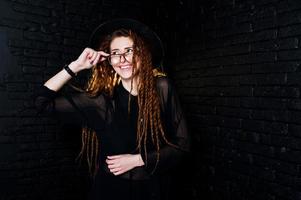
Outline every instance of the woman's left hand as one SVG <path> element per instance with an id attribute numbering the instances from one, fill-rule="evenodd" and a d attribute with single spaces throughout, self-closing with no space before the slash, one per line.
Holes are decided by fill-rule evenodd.
<path id="1" fill-rule="evenodd" d="M 145 165 L 140 154 L 121 154 L 119 155 L 107 156 L 106 162 L 111 173 L 112 173 L 115 175 L 119 175 L 128 171 L 136 167 Z"/>

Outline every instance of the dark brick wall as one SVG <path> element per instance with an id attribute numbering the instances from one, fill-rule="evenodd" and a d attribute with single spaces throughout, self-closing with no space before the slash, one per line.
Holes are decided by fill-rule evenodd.
<path id="1" fill-rule="evenodd" d="M 301 2 L 297 0 L 234 0 L 228 1 L 213 0 L 209 1 L 194 1 L 191 12 L 195 17 L 186 23 L 189 29 L 184 48 L 181 48 L 180 55 L 173 76 L 186 109 L 189 126 L 193 135 L 193 142 L 194 146 L 193 159 L 194 166 L 192 175 L 197 198 L 202 199 L 252 200 L 257 199 L 274 200 L 283 199 L 301 199 L 301 102 L 300 98 L 301 66 L 300 42 L 301 30 Z"/>
<path id="2" fill-rule="evenodd" d="M 188 195 L 185 199 L 271 199 L 301 199 L 301 133 L 300 69 L 301 3 L 296 0 L 243 0 L 222 1 L 218 0 L 156 1 L 103 1 L 91 0 L 87 1 L 59 0 L 50 1 L 42 0 L 1 0 L 0 5 L 0 175 L 0 199 L 84 199 L 89 186 L 89 180 L 85 166 L 80 166 L 74 161 L 80 149 L 80 130 L 63 128 L 56 120 L 48 118 L 36 118 L 32 103 L 32 94 L 34 90 L 67 63 L 76 58 L 87 43 L 89 35 L 95 26 L 102 21 L 114 17 L 133 17 L 148 24 L 158 32 L 164 43 L 166 50 L 165 68 L 175 83 L 184 107 L 189 127 L 193 137 L 193 150 L 186 170 L 179 174 L 178 181 L 185 182 L 182 195 Z"/>
<path id="3" fill-rule="evenodd" d="M 78 130 L 62 130 L 56 121 L 49 119 L 35 117 L 35 112 L 32 106 L 32 94 L 35 89 L 57 71 L 66 62 L 79 53 L 85 44 L 85 40 L 94 25 L 101 19 L 100 10 L 113 5 L 107 4 L 102 4 L 91 1 L 27 1 L 19 0 L 9 1 L 1 0 L 0 5 L 0 56 L 1 60 L 0 79 L 0 97 L 1 101 L 0 106 L 0 147 L 1 151 L 0 156 L 0 199 L 83 199 L 88 181 L 82 168 L 74 161 L 79 150 L 79 135 Z M 99 13 L 93 17 L 91 13 Z"/>
<path id="4" fill-rule="evenodd" d="M 54 0 L 50 1 L 42 0 L 0 0 L 0 6 L 0 135 L 0 199 L 6 200 L 11 199 L 85 199 L 86 194 L 89 187 L 89 180 L 86 166 L 79 166 L 75 159 L 80 149 L 80 135 L 78 127 L 73 129 L 62 127 L 55 119 L 36 117 L 36 113 L 33 107 L 32 95 L 36 88 L 61 69 L 63 65 L 75 59 L 87 44 L 90 33 L 99 23 L 114 17 L 129 17 L 136 18 L 148 24 L 159 33 L 170 53 L 174 49 L 168 47 L 175 34 L 168 34 L 170 15 L 165 13 L 171 9 L 167 3 L 156 1 L 132 1 L 62 0 Z M 179 4 L 175 2 L 175 7 Z"/>

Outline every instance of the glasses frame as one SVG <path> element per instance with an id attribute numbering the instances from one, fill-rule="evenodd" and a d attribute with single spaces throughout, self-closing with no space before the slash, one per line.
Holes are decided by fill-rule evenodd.
<path id="1" fill-rule="evenodd" d="M 111 65 L 115 65 L 120 63 L 121 61 L 121 57 L 123 57 L 126 61 L 130 62 L 132 62 L 133 56 L 133 51 L 131 52 L 126 52 L 119 54 L 111 54 L 110 53 L 109 58 L 108 60 Z M 116 64 L 112 64 L 111 60 L 112 58 L 110 57 L 115 56 L 117 57 L 118 55 L 119 59 L 119 60 Z M 127 57 L 127 56 L 131 56 L 131 61 L 128 60 Z"/>

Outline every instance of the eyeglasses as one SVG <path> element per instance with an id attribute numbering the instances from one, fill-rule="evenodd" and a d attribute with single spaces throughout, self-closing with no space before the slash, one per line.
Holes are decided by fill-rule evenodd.
<path id="1" fill-rule="evenodd" d="M 122 57 L 127 61 L 131 63 L 132 62 L 133 54 L 133 49 L 127 49 L 127 51 L 121 54 L 110 54 L 109 59 L 108 59 L 110 64 L 112 65 L 116 65 L 120 63 L 121 61 L 121 57 Z"/>

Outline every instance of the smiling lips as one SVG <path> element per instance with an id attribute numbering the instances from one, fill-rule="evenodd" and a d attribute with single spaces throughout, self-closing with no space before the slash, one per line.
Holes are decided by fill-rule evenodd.
<path id="1" fill-rule="evenodd" d="M 131 67 L 131 65 L 124 65 L 119 67 L 121 68 L 119 69 L 130 69 Z"/>

